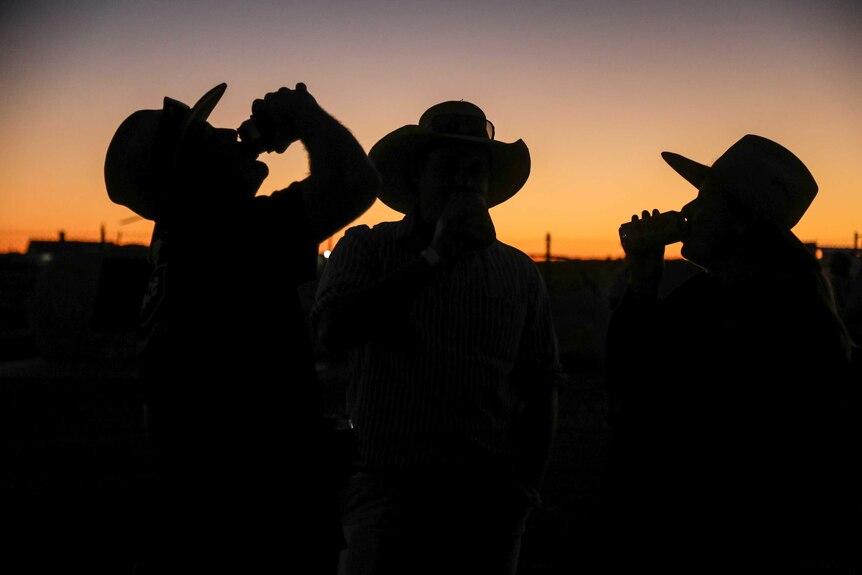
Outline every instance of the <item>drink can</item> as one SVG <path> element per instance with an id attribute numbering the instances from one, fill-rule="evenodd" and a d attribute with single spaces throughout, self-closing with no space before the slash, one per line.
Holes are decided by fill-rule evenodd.
<path id="1" fill-rule="evenodd" d="M 624 250 L 628 251 L 632 248 L 646 248 L 664 246 L 681 241 L 685 230 L 686 222 L 685 218 L 679 211 L 668 211 L 622 224 L 619 229 L 620 240 Z"/>

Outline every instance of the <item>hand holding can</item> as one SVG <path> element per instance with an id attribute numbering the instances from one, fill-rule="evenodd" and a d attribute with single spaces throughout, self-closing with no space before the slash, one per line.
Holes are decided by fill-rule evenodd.
<path id="1" fill-rule="evenodd" d="M 307 121 L 307 117 L 320 110 L 315 100 L 308 92 L 304 83 L 297 83 L 295 90 L 283 87 L 276 91 L 266 94 L 263 99 L 256 99 L 252 105 L 252 116 L 241 124 L 238 131 L 241 144 L 252 153 L 258 154 L 268 152 L 282 153 L 294 142 L 300 138 L 301 131 L 300 127 Z"/>
<path id="2" fill-rule="evenodd" d="M 626 253 L 661 248 L 672 243 L 682 241 L 686 225 L 686 218 L 679 211 L 669 211 L 662 213 L 654 209 L 651 215 L 648 211 L 643 211 L 640 219 L 637 215 L 633 216 L 631 221 L 620 225 L 619 234 L 622 247 Z"/>

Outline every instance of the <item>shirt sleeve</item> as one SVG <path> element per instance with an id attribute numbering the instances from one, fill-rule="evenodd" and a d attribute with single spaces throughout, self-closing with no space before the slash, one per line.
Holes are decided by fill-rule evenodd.
<path id="1" fill-rule="evenodd" d="M 311 311 L 311 322 L 315 327 L 322 312 L 338 295 L 361 288 L 371 283 L 377 276 L 371 233 L 370 227 L 364 225 L 360 225 L 348 229 L 334 247 L 325 265 L 319 282 L 314 304 Z"/>

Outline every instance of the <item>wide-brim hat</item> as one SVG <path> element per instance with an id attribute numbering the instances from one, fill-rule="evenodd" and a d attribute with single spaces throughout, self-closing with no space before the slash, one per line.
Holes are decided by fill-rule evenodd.
<path id="1" fill-rule="evenodd" d="M 809 170 L 800 159 L 783 146 L 765 137 L 748 134 L 735 143 L 709 167 L 675 153 L 662 152 L 663 159 L 680 175 L 699 189 L 707 178 L 714 178 L 723 190 L 732 195 L 750 210 L 778 229 L 789 230 L 797 224 L 817 194 L 818 186 Z"/>
<path id="2" fill-rule="evenodd" d="M 175 99 L 164 97 L 162 110 L 138 110 L 124 120 L 115 133 L 108 147 L 104 169 L 106 187 L 109 197 L 113 202 L 128 207 L 143 218 L 154 220 L 160 215 L 160 196 L 169 191 L 170 177 L 180 148 L 190 126 L 196 122 L 205 122 L 226 90 L 227 85 L 222 83 L 209 90 L 191 107 Z"/>
<path id="3" fill-rule="evenodd" d="M 447 101 L 431 107 L 423 113 L 417 125 L 406 125 L 391 132 L 378 141 L 370 150 L 369 157 L 381 176 L 381 185 L 378 194 L 379 199 L 387 206 L 401 213 L 408 213 L 418 200 L 419 194 L 415 172 L 421 158 L 436 143 L 444 141 L 455 141 L 473 143 L 488 147 L 491 155 L 491 170 L 486 201 L 489 208 L 504 202 L 516 194 L 526 182 L 530 173 L 531 162 L 529 150 L 523 140 L 507 143 L 494 140 L 494 127 L 479 107 L 466 101 Z"/>

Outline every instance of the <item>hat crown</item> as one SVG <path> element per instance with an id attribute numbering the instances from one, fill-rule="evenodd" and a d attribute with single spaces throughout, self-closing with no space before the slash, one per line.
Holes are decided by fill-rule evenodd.
<path id="1" fill-rule="evenodd" d="M 740 139 L 714 162 L 712 169 L 716 176 L 728 186 L 728 190 L 752 210 L 764 217 L 778 227 L 792 229 L 807 210 L 817 193 L 818 187 L 811 173 L 802 161 L 785 147 L 769 139 L 760 136 L 749 134 Z"/>
<path id="2" fill-rule="evenodd" d="M 472 137 L 494 140 L 494 126 L 486 117 L 483 111 L 477 105 L 464 101 L 448 101 L 434 105 L 423 113 L 418 123 L 419 127 L 441 134 Z"/>
<path id="3" fill-rule="evenodd" d="M 804 163 L 784 146 L 761 136 L 748 134 L 736 142 L 709 167 L 675 153 L 662 152 L 662 156 L 674 170 L 699 190 L 707 178 L 712 178 L 721 184 L 722 189 L 736 198 L 751 211 L 758 214 L 775 227 L 789 230 L 795 226 L 809 207 L 818 191 L 818 185 Z"/>

